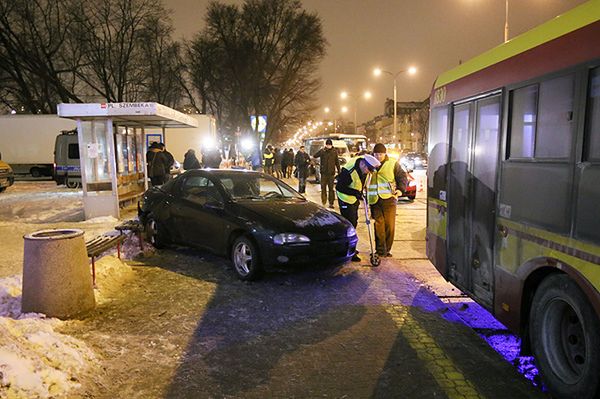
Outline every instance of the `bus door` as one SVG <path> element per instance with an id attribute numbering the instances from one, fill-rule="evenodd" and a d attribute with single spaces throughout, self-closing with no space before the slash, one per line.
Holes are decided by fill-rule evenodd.
<path id="1" fill-rule="evenodd" d="M 457 105 L 453 109 L 453 124 L 451 140 L 451 160 L 448 181 L 448 254 L 449 265 L 448 278 L 461 289 L 469 293 L 486 305 L 491 306 L 493 298 L 493 246 L 495 223 L 495 193 L 497 169 L 501 98 L 500 94 Z"/>

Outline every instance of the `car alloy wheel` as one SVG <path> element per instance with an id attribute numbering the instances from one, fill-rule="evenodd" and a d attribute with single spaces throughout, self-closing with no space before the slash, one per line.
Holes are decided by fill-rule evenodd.
<path id="1" fill-rule="evenodd" d="M 156 248 L 160 249 L 166 247 L 167 242 L 164 236 L 164 232 L 161 226 L 154 218 L 150 217 L 146 225 L 146 235 L 147 239 L 150 243 L 152 245 Z"/>
<path id="2" fill-rule="evenodd" d="M 232 248 L 232 256 L 231 256 L 235 270 L 239 278 L 243 280 L 252 280 L 258 277 L 260 273 L 260 270 L 257 250 L 254 244 L 246 237 L 240 237 L 236 239 Z"/>

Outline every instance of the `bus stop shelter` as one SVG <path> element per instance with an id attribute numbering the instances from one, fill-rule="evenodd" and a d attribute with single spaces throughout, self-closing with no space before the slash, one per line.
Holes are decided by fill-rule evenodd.
<path id="1" fill-rule="evenodd" d="M 58 104 L 58 117 L 76 120 L 77 126 L 85 220 L 102 216 L 112 216 L 119 218 L 120 205 L 137 198 L 147 189 L 148 184 L 146 162 L 146 152 L 149 144 L 145 132 L 146 128 L 174 128 L 191 128 L 199 126 L 197 120 L 190 116 L 160 104 L 151 102 L 141 103 L 106 103 Z"/>

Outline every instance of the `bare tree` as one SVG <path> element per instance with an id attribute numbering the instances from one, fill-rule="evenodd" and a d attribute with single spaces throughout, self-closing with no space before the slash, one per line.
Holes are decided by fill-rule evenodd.
<path id="1" fill-rule="evenodd" d="M 1 101 L 7 106 L 14 109 L 23 108 L 30 112 L 39 113 L 55 112 L 56 103 L 61 102 L 82 101 L 75 93 L 77 82 L 74 75 L 81 64 L 81 51 L 79 45 L 69 34 L 74 21 L 71 13 L 73 2 L 69 0 L 40 0 L 20 1 L 0 0 L 0 78 L 3 86 L 0 91 Z"/>
<path id="2" fill-rule="evenodd" d="M 142 97 L 145 89 L 146 66 L 143 49 L 140 45 L 150 28 L 150 24 L 157 21 L 164 15 L 165 11 L 159 0 L 143 0 L 97 1 L 87 0 L 80 2 L 77 13 L 79 17 L 75 34 L 81 39 L 86 61 L 86 66 L 78 70 L 78 77 L 96 92 L 111 102 L 135 101 Z"/>
<path id="3" fill-rule="evenodd" d="M 237 126 L 248 127 L 250 115 L 267 115 L 268 122 L 265 145 L 288 126 L 296 123 L 313 109 L 315 96 L 320 83 L 316 75 L 318 64 L 324 55 L 326 43 L 318 16 L 303 11 L 298 0 L 246 0 L 242 7 L 214 2 L 210 4 L 206 19 L 206 28 L 195 37 L 189 48 L 188 55 L 194 87 L 208 104 L 213 104 L 220 109 L 225 125 L 233 128 Z"/>

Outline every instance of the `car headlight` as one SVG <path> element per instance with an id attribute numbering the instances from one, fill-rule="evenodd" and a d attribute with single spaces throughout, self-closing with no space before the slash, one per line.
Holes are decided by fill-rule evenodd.
<path id="1" fill-rule="evenodd" d="M 273 239 L 274 244 L 279 245 L 305 243 L 309 243 L 310 239 L 304 235 L 292 233 L 282 233 L 274 236 Z"/>
<path id="2" fill-rule="evenodd" d="M 347 237 L 352 237 L 356 236 L 356 231 L 354 227 L 350 226 L 347 231 Z"/>
<path id="3" fill-rule="evenodd" d="M 416 181 L 412 180 L 414 181 L 409 181 L 408 186 L 411 187 L 415 186 L 417 185 Z"/>

